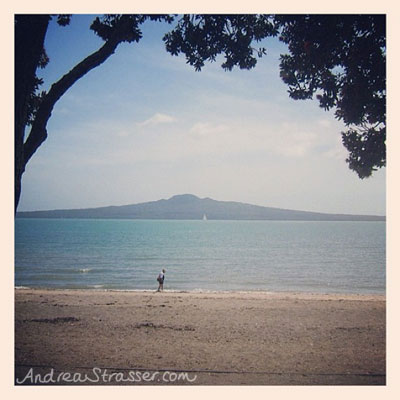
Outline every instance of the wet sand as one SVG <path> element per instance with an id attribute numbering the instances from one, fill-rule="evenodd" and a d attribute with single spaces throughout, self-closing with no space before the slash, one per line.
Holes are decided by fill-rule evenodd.
<path id="1" fill-rule="evenodd" d="M 382 385 L 386 383 L 386 303 L 384 295 L 332 295 L 297 293 L 235 292 L 226 293 L 132 292 L 81 290 L 61 290 L 15 289 L 15 371 L 16 383 L 66 384 L 118 384 L 240 385 Z"/>

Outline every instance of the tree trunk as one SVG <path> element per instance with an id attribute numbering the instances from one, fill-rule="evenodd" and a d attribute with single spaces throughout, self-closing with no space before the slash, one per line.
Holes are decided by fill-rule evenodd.
<path id="1" fill-rule="evenodd" d="M 35 89 L 35 84 L 36 70 L 43 52 L 44 40 L 50 18 L 50 15 L 15 15 L 15 105 L 15 176 L 15 212 L 16 212 L 21 192 L 21 183 L 22 175 L 25 169 L 24 144 L 25 129 L 27 122 L 30 97 Z"/>

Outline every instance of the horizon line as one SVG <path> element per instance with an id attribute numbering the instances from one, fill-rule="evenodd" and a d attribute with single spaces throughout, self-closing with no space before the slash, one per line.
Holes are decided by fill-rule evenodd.
<path id="1" fill-rule="evenodd" d="M 176 197 L 190 196 L 200 200 L 210 200 L 220 202 L 227 202 L 253 206 L 265 208 L 268 208 L 286 211 L 293 211 L 310 213 L 319 214 L 336 215 L 349 216 L 358 216 L 375 217 L 386 218 L 386 212 L 384 215 L 378 214 L 358 214 L 342 212 L 311 211 L 307 210 L 303 210 L 287 208 L 283 208 L 274 206 L 268 206 L 232 200 L 217 200 L 210 197 L 202 197 L 189 193 L 183 193 L 174 195 L 168 198 L 162 198 L 155 200 L 141 201 L 143 202 L 115 205 L 95 206 L 72 208 L 57 208 L 53 209 L 33 210 L 17 210 L 15 217 L 20 213 L 30 213 L 45 212 L 66 211 L 91 210 L 105 208 L 114 208 L 137 205 L 156 202 L 161 201 L 168 201 Z"/>

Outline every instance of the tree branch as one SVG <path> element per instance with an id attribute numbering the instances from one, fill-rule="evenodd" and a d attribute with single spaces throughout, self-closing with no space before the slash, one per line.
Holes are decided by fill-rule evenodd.
<path id="1" fill-rule="evenodd" d="M 62 96 L 73 84 L 87 73 L 101 64 L 111 56 L 120 42 L 122 41 L 121 38 L 116 37 L 110 39 L 98 50 L 90 55 L 78 64 L 58 81 L 52 85 L 50 90 L 44 98 L 38 110 L 29 135 L 24 145 L 24 161 L 25 165 L 40 146 L 47 139 L 47 133 L 46 126 L 55 104 Z"/>

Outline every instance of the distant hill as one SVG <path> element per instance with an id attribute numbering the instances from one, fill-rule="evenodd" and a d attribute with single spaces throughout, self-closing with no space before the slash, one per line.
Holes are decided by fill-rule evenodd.
<path id="1" fill-rule="evenodd" d="M 118 219 L 167 219 L 190 220 L 201 220 L 205 215 L 208 220 L 286 220 L 309 221 L 386 221 L 384 216 L 333 214 L 300 211 L 258 206 L 244 203 L 224 201 L 218 201 L 208 198 L 201 198 L 188 194 L 174 196 L 169 199 L 129 205 L 81 209 L 58 210 L 23 212 L 18 212 L 16 218 L 53 218 Z"/>

